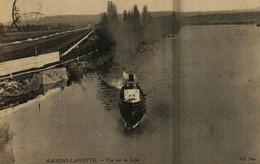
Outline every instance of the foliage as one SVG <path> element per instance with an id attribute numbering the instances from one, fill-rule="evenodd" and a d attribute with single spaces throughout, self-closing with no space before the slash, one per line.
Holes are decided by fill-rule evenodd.
<path id="1" fill-rule="evenodd" d="M 98 41 L 99 49 L 100 51 L 104 51 L 115 45 L 115 40 L 113 37 L 112 33 L 112 29 L 116 28 L 117 25 L 119 21 L 119 17 L 118 15 L 116 5 L 112 3 L 114 2 L 108 1 L 108 4 L 107 13 L 102 13 L 101 15 L 101 19 L 99 23 L 99 27 L 96 31 L 96 33 L 99 37 L 100 38 Z"/>
<path id="2" fill-rule="evenodd" d="M 166 35 L 170 33 L 177 33 L 179 29 L 177 17 L 173 11 L 171 15 L 165 17 L 159 18 L 154 19 L 151 12 L 148 11 L 148 7 L 145 5 L 141 13 L 140 12 L 137 5 L 134 5 L 131 10 L 124 10 L 122 22 L 121 20 L 120 22 L 116 6 L 111 2 L 109 0 L 108 4 L 107 13 L 103 13 L 101 16 L 101 20 L 99 24 L 100 29 L 99 30 L 99 34 L 101 39 L 100 44 L 106 47 L 108 45 L 113 45 L 116 43 L 120 43 L 125 42 L 132 46 L 136 49 L 141 45 L 148 44 L 152 44 L 161 37 Z"/>
<path id="3" fill-rule="evenodd" d="M 119 15 L 118 17 L 117 8 L 115 4 L 114 5 L 112 1 L 108 1 L 108 5 L 107 12 L 109 22 L 112 26 L 112 24 L 117 24 L 119 20 Z"/>

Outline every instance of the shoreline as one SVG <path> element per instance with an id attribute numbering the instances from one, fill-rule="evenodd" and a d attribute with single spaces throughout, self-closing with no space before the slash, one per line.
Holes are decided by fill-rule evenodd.
<path id="1" fill-rule="evenodd" d="M 241 24 L 229 23 L 231 24 L 227 23 L 222 23 L 224 24 L 220 23 L 216 23 L 218 24 L 189 24 L 181 25 L 181 29 L 183 27 L 196 26 L 200 26 L 198 27 L 205 26 L 256 26 L 257 27 L 255 23 L 249 23 Z"/>
<path id="2" fill-rule="evenodd" d="M 40 95 L 45 95 L 47 85 L 43 85 L 40 76 L 41 72 L 36 73 L 32 73 L 15 77 L 12 79 L 9 78 L 4 80 L 0 80 L 0 84 L 1 88 L 0 93 L 1 97 L 0 102 L 0 111 L 7 110 L 5 109 L 12 108 L 20 104 L 23 104 L 38 97 Z M 92 55 L 92 59 L 88 61 L 88 56 L 85 60 L 82 56 L 82 58 L 76 58 L 74 62 L 66 63 L 61 67 L 66 68 L 68 79 L 63 78 L 55 83 L 51 84 L 49 88 L 53 89 L 54 88 L 64 87 L 70 85 L 71 82 L 80 80 L 86 72 L 92 71 L 100 67 L 106 62 L 113 57 L 113 53 L 111 53 L 100 56 L 99 54 L 97 57 Z M 53 69 L 49 69 L 50 73 Z M 58 84 L 62 84 L 61 86 Z"/>

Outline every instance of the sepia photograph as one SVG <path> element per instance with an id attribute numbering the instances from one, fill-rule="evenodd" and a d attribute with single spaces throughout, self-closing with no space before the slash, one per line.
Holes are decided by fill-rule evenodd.
<path id="1" fill-rule="evenodd" d="M 123 0 L 0 0 L 0 164 L 96 163 L 102 164 L 233 164 L 260 163 L 260 131 L 258 127 L 260 115 L 260 41 L 260 4 L 259 0 Z"/>

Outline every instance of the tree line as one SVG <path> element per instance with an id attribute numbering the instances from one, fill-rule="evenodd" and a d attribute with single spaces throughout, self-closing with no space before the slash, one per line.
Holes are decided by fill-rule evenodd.
<path id="1" fill-rule="evenodd" d="M 72 25 L 63 23 L 49 24 L 35 24 L 27 23 L 25 24 L 19 25 L 19 29 L 23 32 L 33 31 L 50 30 L 65 30 L 69 29 L 74 28 Z M 4 25 L 0 24 L 0 32 L 5 32 L 12 31 L 15 29 L 13 28 L 9 25 Z"/>
<path id="2" fill-rule="evenodd" d="M 141 13 L 135 4 L 131 10 L 124 10 L 122 17 L 118 14 L 116 5 L 113 2 L 109 1 L 107 7 L 107 12 L 101 14 L 100 23 L 99 21 L 98 27 L 100 27 L 99 34 L 102 34 L 103 40 L 103 44 L 114 45 L 117 41 L 118 38 L 125 36 L 131 37 L 136 44 L 135 46 L 137 47 L 141 44 L 145 44 L 149 43 L 150 44 L 154 43 L 158 39 L 170 33 L 177 33 L 179 29 L 179 23 L 176 14 L 173 12 L 169 15 L 161 17 L 153 17 L 151 12 L 148 9 L 147 5 L 143 6 Z"/>

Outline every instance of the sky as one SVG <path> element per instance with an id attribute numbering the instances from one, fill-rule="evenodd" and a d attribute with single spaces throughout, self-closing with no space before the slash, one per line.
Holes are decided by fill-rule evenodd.
<path id="1" fill-rule="evenodd" d="M 209 11 L 226 10 L 249 9 L 253 8 L 260 7 L 260 0 L 112 0 L 116 5 L 119 13 L 122 13 L 124 9 L 131 9 L 134 4 L 137 4 L 140 11 L 142 9 L 143 5 L 147 5 L 149 11 L 173 11 L 171 10 L 180 11 Z M 99 14 L 106 11 L 107 5 L 107 0 L 17 0 L 17 5 L 20 9 L 21 13 L 22 14 L 30 12 L 39 12 L 46 16 L 57 15 L 75 15 L 86 14 L 90 15 L 95 14 Z M 12 20 L 12 5 L 14 0 L 0 0 L 0 22 L 4 23 Z"/>

